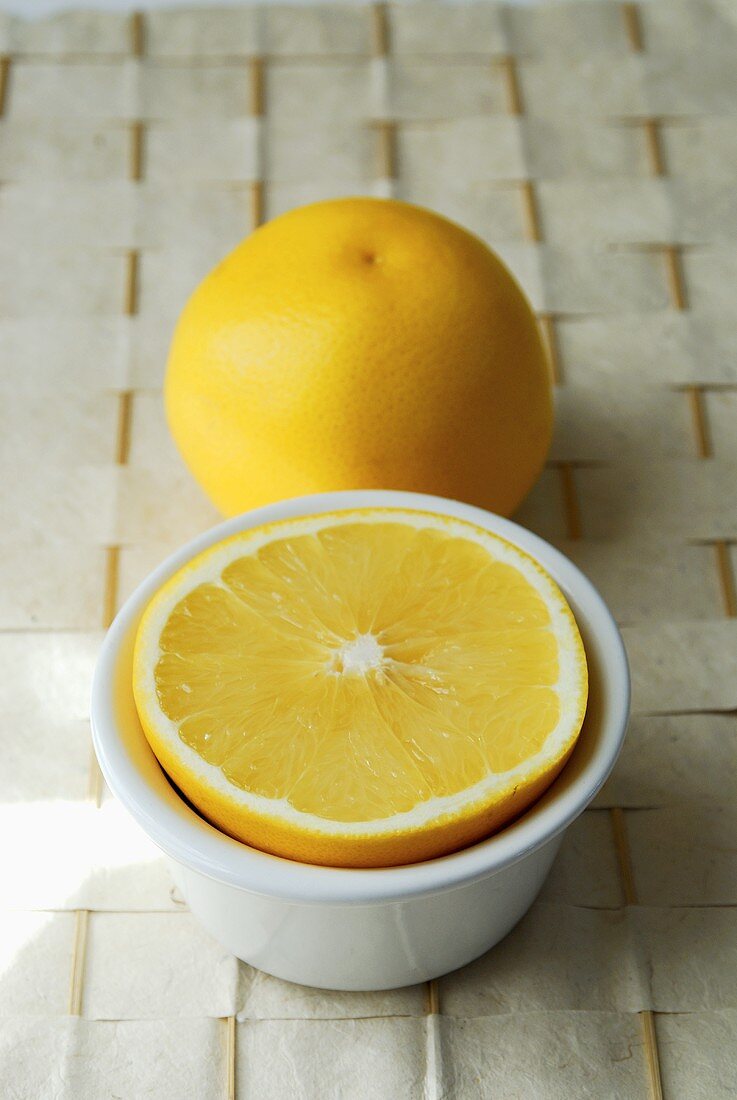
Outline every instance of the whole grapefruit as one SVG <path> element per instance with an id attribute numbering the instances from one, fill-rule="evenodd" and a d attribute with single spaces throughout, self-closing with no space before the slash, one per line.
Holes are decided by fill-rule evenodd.
<path id="1" fill-rule="evenodd" d="M 165 397 L 169 426 L 186 463 L 211 499 L 227 515 L 279 499 L 322 491 L 361 488 L 414 490 L 466 501 L 505 515 L 513 511 L 538 477 L 548 450 L 553 425 L 550 375 L 536 319 L 518 284 L 497 256 L 479 238 L 431 211 L 393 200 L 357 198 L 316 203 L 280 215 L 245 239 L 204 279 L 188 301 L 176 329 L 166 374 Z"/>

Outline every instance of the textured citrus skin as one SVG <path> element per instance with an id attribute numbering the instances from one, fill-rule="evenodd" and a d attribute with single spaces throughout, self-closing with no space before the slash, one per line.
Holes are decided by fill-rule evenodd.
<path id="1" fill-rule="evenodd" d="M 176 443 L 196 479 L 224 514 L 232 514 L 279 499 L 322 491 L 361 488 L 413 490 L 460 499 L 506 515 L 515 509 L 538 476 L 548 451 L 552 427 L 552 405 L 549 372 L 536 320 L 523 294 L 503 264 L 478 238 L 429 211 L 392 200 L 357 198 L 318 203 L 283 214 L 245 239 L 197 288 L 182 313 L 171 348 L 165 387 L 167 418 Z"/>

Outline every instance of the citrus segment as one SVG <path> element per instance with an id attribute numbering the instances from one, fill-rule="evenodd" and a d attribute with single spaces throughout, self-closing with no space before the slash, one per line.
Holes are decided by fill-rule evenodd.
<path id="1" fill-rule="evenodd" d="M 366 509 L 287 521 L 241 533 L 205 552 L 174 576 L 154 598 L 143 616 L 135 646 L 134 693 L 145 734 L 165 769 L 206 818 L 235 837 L 270 852 L 309 862 L 362 866 L 410 862 L 451 851 L 484 835 L 523 809 L 557 774 L 572 748 L 583 721 L 587 687 L 585 656 L 575 621 L 560 591 L 538 564 L 509 543 L 473 525 L 424 512 Z"/>

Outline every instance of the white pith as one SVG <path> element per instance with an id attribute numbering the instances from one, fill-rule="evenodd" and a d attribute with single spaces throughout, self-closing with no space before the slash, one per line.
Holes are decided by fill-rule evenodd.
<path id="1" fill-rule="evenodd" d="M 379 836 L 419 828 L 466 811 L 475 804 L 488 803 L 560 758 L 577 735 L 585 689 L 585 660 L 575 621 L 555 583 L 534 560 L 507 541 L 465 521 L 431 513 L 390 508 L 349 510 L 280 522 L 241 533 L 207 551 L 198 562 L 184 566 L 177 575 L 178 584 L 167 587 L 166 598 L 155 597 L 148 611 L 147 631 L 139 643 L 136 666 L 143 671 L 139 679 L 138 706 L 143 705 L 147 719 L 167 747 L 204 786 L 258 816 L 324 836 Z M 376 523 L 390 520 L 417 528 L 430 527 L 471 540 L 485 548 L 492 558 L 517 568 L 545 602 L 551 617 L 550 627 L 558 642 L 559 678 L 554 687 L 561 701 L 560 719 L 538 752 L 507 772 L 492 773 L 473 786 L 449 796 L 430 798 L 407 811 L 376 820 L 352 822 L 335 821 L 295 809 L 286 799 L 270 799 L 244 790 L 229 782 L 219 768 L 206 762 L 180 738 L 177 726 L 160 710 L 153 673 L 161 651 L 158 640 L 174 607 L 187 592 L 204 583 L 219 583 L 223 570 L 235 559 L 251 555 L 269 542 L 348 523 Z M 371 635 L 361 635 L 336 651 L 341 674 L 363 674 L 381 664 L 381 648 Z"/>
<path id="2" fill-rule="evenodd" d="M 328 667 L 330 671 L 336 674 L 364 674 L 371 670 L 380 668 L 384 662 L 384 653 L 374 635 L 369 633 L 358 635 L 335 651 Z"/>

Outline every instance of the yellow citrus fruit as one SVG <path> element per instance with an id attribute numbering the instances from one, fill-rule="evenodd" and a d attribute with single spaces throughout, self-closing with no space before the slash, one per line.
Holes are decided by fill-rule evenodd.
<path id="1" fill-rule="evenodd" d="M 511 544 L 471 524 L 429 513 L 394 509 L 359 509 L 291 520 L 252 529 L 211 547 L 173 576 L 148 605 L 138 631 L 134 660 L 134 694 L 143 729 L 162 766 L 207 819 L 230 835 L 262 850 L 305 862 L 362 867 L 410 863 L 447 853 L 480 839 L 519 813 L 548 786 L 565 762 L 580 731 L 588 695 L 584 649 L 572 613 L 557 586 L 536 562 Z"/>
<path id="2" fill-rule="evenodd" d="M 279 499 L 322 491 L 361 488 L 414 490 L 464 500 L 506 515 L 514 510 L 539 474 L 548 450 L 552 427 L 551 382 L 536 320 L 516 282 L 498 258 L 476 237 L 433 212 L 395 201 L 357 198 L 317 203 L 280 216 L 245 239 L 196 289 L 179 319 L 169 358 L 165 388 L 168 423 L 183 457 L 204 490 L 224 513 L 233 514 Z"/>

